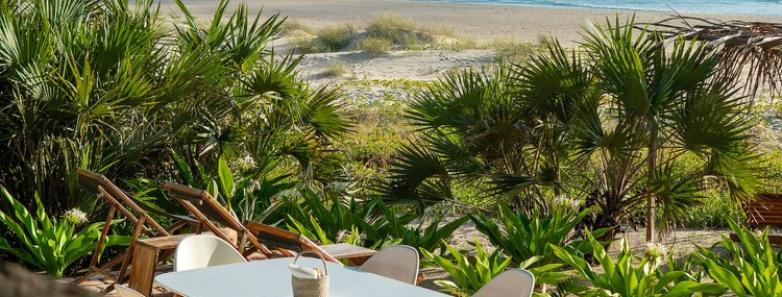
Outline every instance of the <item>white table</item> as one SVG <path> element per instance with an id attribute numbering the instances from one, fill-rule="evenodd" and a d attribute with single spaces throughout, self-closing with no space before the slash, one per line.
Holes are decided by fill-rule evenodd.
<path id="1" fill-rule="evenodd" d="M 156 276 L 155 280 L 158 284 L 172 292 L 189 297 L 292 297 L 291 280 L 291 275 L 288 265 L 292 262 L 293 258 L 277 258 L 246 263 L 226 265 L 186 271 L 166 273 Z M 348 269 L 336 264 L 328 263 L 328 271 L 330 275 L 330 297 L 446 297 L 447 295 L 373 274 Z M 307 267 L 322 267 L 322 263 L 319 259 L 305 258 L 300 258 L 299 265 Z"/>

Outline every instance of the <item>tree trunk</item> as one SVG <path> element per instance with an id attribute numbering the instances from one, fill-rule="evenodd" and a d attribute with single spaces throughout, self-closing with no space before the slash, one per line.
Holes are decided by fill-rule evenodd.
<path id="1" fill-rule="evenodd" d="M 650 143 L 649 141 L 648 151 L 647 166 L 648 182 L 650 182 L 654 177 L 656 166 L 656 162 L 658 146 L 657 142 L 658 140 L 658 128 L 656 123 L 653 123 L 651 128 Z M 647 185 L 646 193 L 647 203 L 646 237 L 646 242 L 656 242 L 655 236 L 656 232 L 655 227 L 655 197 L 651 190 Z"/>

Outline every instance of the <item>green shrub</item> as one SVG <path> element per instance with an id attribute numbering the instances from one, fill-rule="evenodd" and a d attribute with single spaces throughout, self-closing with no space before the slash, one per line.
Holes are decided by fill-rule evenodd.
<path id="1" fill-rule="evenodd" d="M 550 246 L 556 246 L 571 250 L 575 250 L 585 253 L 592 249 L 587 241 L 575 239 L 575 229 L 589 213 L 589 209 L 578 212 L 569 206 L 557 205 L 551 209 L 550 214 L 545 215 L 536 209 L 532 210 L 530 214 L 519 213 L 514 215 L 507 207 L 502 207 L 496 220 L 483 215 L 469 215 L 479 231 L 487 236 L 491 243 L 511 257 L 515 266 L 531 259 L 535 259 L 529 268 L 560 262 Z M 606 233 L 606 229 L 594 231 L 598 237 Z"/>
<path id="2" fill-rule="evenodd" d="M 440 252 L 444 252 L 444 248 L 443 243 L 450 238 L 453 233 L 469 219 L 466 217 L 459 218 L 441 226 L 440 220 L 431 221 L 428 226 L 424 226 L 423 222 L 419 223 L 416 227 L 411 228 L 406 225 L 395 221 L 394 217 L 393 213 L 387 213 L 386 218 L 393 221 L 389 222 L 390 233 L 392 240 L 397 243 L 411 246 L 429 251 L 433 251 L 440 248 Z"/>
<path id="3" fill-rule="evenodd" d="M 32 205 L 34 192 L 39 193 L 46 209 L 91 208 L 96 200 L 82 192 L 72 171 L 79 167 L 101 173 L 118 181 L 137 176 L 145 176 L 155 180 L 171 180 L 171 151 L 179 152 L 189 166 L 199 162 L 214 171 L 220 156 L 248 159 L 260 171 L 277 170 L 327 183 L 338 153 L 326 148 L 332 139 L 348 131 L 350 124 L 341 118 L 341 93 L 329 88 L 312 88 L 300 79 L 295 70 L 299 60 L 291 56 L 279 57 L 267 48 L 267 42 L 277 33 L 283 19 L 279 15 L 251 16 L 247 7 L 240 4 L 227 15 L 229 4 L 226 0 L 218 2 L 211 24 L 204 24 L 179 0 L 181 20 L 171 24 L 173 30 L 160 30 L 159 17 L 152 1 L 132 1 L 136 7 L 122 1 L 77 1 L 80 5 L 62 5 L 59 1 L 9 1 L 0 6 L 0 35 L 15 37 L 0 39 L 0 100 L 5 108 L 1 118 L 0 147 L 6 163 L 0 173 L 0 181 L 25 205 Z"/>
<path id="4" fill-rule="evenodd" d="M 352 43 L 355 31 L 353 27 L 349 25 L 344 25 L 342 26 L 335 26 L 323 28 L 317 32 L 317 45 L 320 51 L 328 51 L 330 52 L 343 50 Z"/>
<path id="5" fill-rule="evenodd" d="M 0 237 L 0 251 L 5 251 L 22 261 L 46 272 L 54 277 L 62 277 L 67 268 L 94 250 L 97 245 L 104 223 L 100 222 L 87 225 L 83 227 L 78 227 L 87 222 L 86 214 L 77 209 L 73 209 L 64 213 L 60 219 L 53 219 L 47 214 L 41 201 L 36 193 L 35 197 L 36 209 L 34 216 L 4 188 L 0 186 L 3 198 L 12 211 L 7 213 L 0 210 L 0 220 L 16 238 L 16 242 Z M 126 237 L 109 235 L 104 247 L 128 244 L 130 240 Z"/>
<path id="6" fill-rule="evenodd" d="M 369 37 L 361 40 L 358 45 L 358 49 L 372 54 L 382 54 L 387 52 L 391 49 L 393 45 L 393 41 L 389 39 L 382 37 Z"/>
<path id="7" fill-rule="evenodd" d="M 361 202 L 355 199 L 342 197 L 331 197 L 324 199 L 316 193 L 308 190 L 303 190 L 301 199 L 291 199 L 286 202 L 285 209 L 288 217 L 286 221 L 288 228 L 319 240 L 323 243 L 352 241 L 350 243 L 367 247 L 377 248 L 391 243 L 392 239 L 391 232 L 411 222 L 416 218 L 415 214 L 410 213 L 402 215 L 384 205 L 381 200 L 377 199 Z"/>
<path id="8" fill-rule="evenodd" d="M 428 251 L 421 249 L 421 253 L 426 260 L 440 267 L 450 276 L 451 280 L 438 280 L 434 283 L 442 288 L 445 292 L 455 296 L 471 296 L 495 277 L 504 271 L 511 264 L 511 259 L 504 256 L 498 249 L 492 253 L 487 252 L 481 243 L 476 241 L 475 244 L 475 255 L 471 256 L 464 254 L 451 245 L 444 244 L 448 255 L 435 255 Z"/>
<path id="9" fill-rule="evenodd" d="M 600 265 L 600 269 L 593 269 L 583 254 L 553 245 L 551 247 L 556 255 L 578 273 L 586 281 L 586 286 L 571 284 L 567 289 L 572 293 L 578 296 L 646 297 L 651 296 L 719 296 L 725 292 L 725 288 L 718 284 L 701 282 L 701 277 L 679 269 L 674 264 L 664 268 L 660 266 L 666 259 L 670 263 L 676 263 L 670 257 L 666 257 L 666 252 L 664 247 L 657 245 L 648 246 L 646 253 L 641 257 L 634 255 L 625 239 L 622 243 L 622 247 L 616 260 L 612 259 L 606 252 L 602 244 L 587 231 L 587 237 L 592 249 L 593 260 Z"/>
<path id="10" fill-rule="evenodd" d="M 724 228 L 729 226 L 728 221 L 742 221 L 746 218 L 746 214 L 741 208 L 740 204 L 730 197 L 718 191 L 709 191 L 705 193 L 706 198 L 702 199 L 702 203 L 689 209 L 688 216 L 683 223 L 685 227 L 694 228 Z"/>
<path id="11" fill-rule="evenodd" d="M 782 251 L 775 251 L 770 244 L 767 229 L 759 236 L 731 220 L 727 222 L 738 239 L 738 243 L 723 235 L 723 240 L 715 246 L 727 250 L 727 257 L 722 253 L 718 254 L 705 248 L 699 247 L 699 251 L 694 254 L 695 259 L 701 264 L 712 279 L 728 288 L 737 297 L 761 297 L 782 296 L 782 275 L 779 270 L 782 266 Z"/>
<path id="12" fill-rule="evenodd" d="M 403 48 L 408 49 L 419 49 L 434 42 L 435 38 L 428 32 L 418 27 L 413 20 L 393 15 L 383 15 L 375 18 L 367 27 L 366 32 L 369 38 L 378 38 L 388 40 L 393 45 L 399 45 Z"/>
<path id="13" fill-rule="evenodd" d="M 317 47 L 317 41 L 314 37 L 308 36 L 297 36 L 290 39 L 290 43 L 295 52 L 308 53 L 316 51 Z"/>

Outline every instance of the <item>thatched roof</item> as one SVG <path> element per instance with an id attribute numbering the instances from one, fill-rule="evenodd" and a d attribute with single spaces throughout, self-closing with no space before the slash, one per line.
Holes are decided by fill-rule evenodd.
<path id="1" fill-rule="evenodd" d="M 722 56 L 725 70 L 736 74 L 740 73 L 747 76 L 746 89 L 752 96 L 765 89 L 775 94 L 782 94 L 782 23 L 751 22 L 743 21 L 722 21 L 714 19 L 682 16 L 676 16 L 654 23 L 642 24 L 639 28 L 660 34 L 667 42 L 680 37 L 689 40 L 706 42 L 710 48 L 716 51 Z"/>

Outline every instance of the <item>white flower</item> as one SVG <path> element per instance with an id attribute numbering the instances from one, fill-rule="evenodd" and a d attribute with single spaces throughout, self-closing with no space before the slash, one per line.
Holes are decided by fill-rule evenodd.
<path id="1" fill-rule="evenodd" d="M 553 198 L 554 205 L 557 205 L 563 207 L 570 208 L 576 210 L 580 208 L 583 202 L 583 201 L 576 199 L 572 199 L 563 195 L 559 195 Z"/>
<path id="2" fill-rule="evenodd" d="M 73 208 L 65 212 L 62 216 L 63 219 L 68 223 L 74 226 L 77 226 L 87 222 L 88 221 L 86 213 L 77 208 Z"/>
<path id="3" fill-rule="evenodd" d="M 651 259 L 657 259 L 665 257 L 668 251 L 666 246 L 661 243 L 657 243 L 650 242 L 646 243 L 646 248 L 644 254 L 646 258 Z"/>

